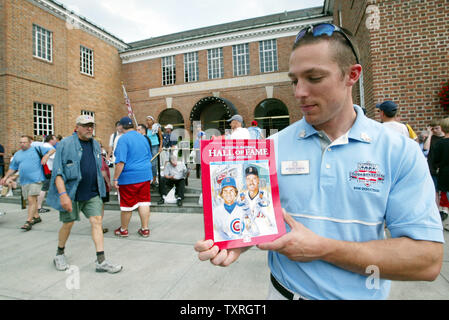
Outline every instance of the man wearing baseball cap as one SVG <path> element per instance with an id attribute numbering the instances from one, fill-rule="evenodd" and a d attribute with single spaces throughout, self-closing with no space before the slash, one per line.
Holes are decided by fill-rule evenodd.
<path id="1" fill-rule="evenodd" d="M 401 134 L 409 138 L 409 132 L 405 124 L 396 121 L 396 115 L 398 110 L 398 106 L 392 101 L 385 101 L 385 102 L 375 105 L 379 112 L 381 121 L 383 125 L 388 127 Z"/>
<path id="2" fill-rule="evenodd" d="M 229 139 L 251 139 L 250 133 L 249 133 L 248 129 L 244 128 L 243 125 L 243 119 L 241 115 L 236 114 L 226 121 L 230 123 L 231 129 L 231 134 L 226 138 Z"/>
<path id="3" fill-rule="evenodd" d="M 114 153 L 115 157 L 115 168 L 113 182 L 114 187 L 119 190 L 121 215 L 121 226 L 115 230 L 115 235 L 122 237 L 128 237 L 128 226 L 134 209 L 138 210 L 141 222 L 141 228 L 138 229 L 138 234 L 145 238 L 149 236 L 150 232 L 148 227 L 150 215 L 150 209 L 151 199 L 150 194 L 151 182 L 153 178 L 151 166 L 151 152 L 150 145 L 143 135 L 137 132 L 134 128 L 132 120 L 128 117 L 124 117 L 120 120 L 120 124 L 123 128 L 124 133 L 118 142 Z"/>
<path id="4" fill-rule="evenodd" d="M 102 198 L 106 195 L 104 179 L 101 172 L 102 164 L 101 148 L 98 142 L 92 138 L 95 122 L 92 116 L 82 115 L 76 118 L 76 128 L 74 133 L 60 142 L 56 151 L 47 203 L 60 212 L 59 217 L 63 224 L 59 232 L 57 253 L 53 261 L 57 270 L 62 271 L 70 268 L 64 253 L 66 244 L 75 221 L 80 221 L 80 211 L 89 219 L 92 227 L 92 237 L 95 245 L 97 258 L 96 263 L 96 272 L 116 273 L 122 271 L 122 266 L 111 263 L 105 259 L 103 230 L 102 225 Z"/>

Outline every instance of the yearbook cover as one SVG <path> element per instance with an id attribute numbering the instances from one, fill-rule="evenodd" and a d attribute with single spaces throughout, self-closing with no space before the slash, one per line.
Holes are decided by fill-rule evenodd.
<path id="1" fill-rule="evenodd" d="M 260 243 L 273 241 L 285 233 L 285 227 L 279 197 L 273 140 L 220 140 L 201 140 L 201 162 L 205 239 L 211 239 L 222 249 L 250 246 Z"/>

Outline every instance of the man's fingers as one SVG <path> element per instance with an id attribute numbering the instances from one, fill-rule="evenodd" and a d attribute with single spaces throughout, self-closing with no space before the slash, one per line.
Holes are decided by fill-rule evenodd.
<path id="1" fill-rule="evenodd" d="M 288 234 L 286 234 L 271 242 L 263 243 L 257 245 L 258 248 L 262 250 L 265 250 L 278 251 L 285 247 L 286 239 L 284 238 L 286 238 Z"/>

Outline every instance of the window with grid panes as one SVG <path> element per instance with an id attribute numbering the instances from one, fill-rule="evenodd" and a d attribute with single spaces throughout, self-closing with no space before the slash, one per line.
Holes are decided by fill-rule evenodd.
<path id="1" fill-rule="evenodd" d="M 33 116 L 34 136 L 45 136 L 50 134 L 54 134 L 54 126 L 53 109 L 53 105 L 35 102 L 33 108 Z"/>
<path id="2" fill-rule="evenodd" d="M 162 85 L 171 85 L 175 84 L 176 80 L 176 71 L 175 56 L 170 56 L 168 57 L 163 57 L 162 60 Z"/>
<path id="3" fill-rule="evenodd" d="M 80 46 L 80 72 L 87 75 L 93 76 L 94 74 L 94 54 L 93 50 L 83 46 Z"/>
<path id="4" fill-rule="evenodd" d="M 215 49 L 210 49 L 207 51 L 208 65 L 208 79 L 215 79 L 222 78 L 224 74 L 223 53 L 223 49 L 221 48 L 213 48 Z"/>
<path id="5" fill-rule="evenodd" d="M 260 70 L 260 73 L 277 71 L 278 69 L 277 48 L 277 44 L 275 39 L 271 40 L 259 41 Z"/>
<path id="6" fill-rule="evenodd" d="M 33 56 L 43 59 L 47 61 L 52 62 L 52 32 L 34 24 L 33 25 Z"/>
<path id="7" fill-rule="evenodd" d="M 249 60 L 250 62 L 249 51 L 249 44 L 247 43 L 245 44 L 234 45 L 232 46 L 233 56 L 233 66 L 234 76 L 248 75 L 250 70 L 250 65 Z"/>
<path id="8" fill-rule="evenodd" d="M 184 76 L 185 74 L 184 81 L 187 82 L 193 82 L 198 81 L 198 52 L 193 52 L 189 53 L 185 53 L 184 56 Z"/>

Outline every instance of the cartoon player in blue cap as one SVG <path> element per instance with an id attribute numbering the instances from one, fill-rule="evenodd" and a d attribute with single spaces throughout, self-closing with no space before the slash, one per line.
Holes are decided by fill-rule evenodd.
<path id="1" fill-rule="evenodd" d="M 238 191 L 235 179 L 233 177 L 227 176 L 221 181 L 220 196 L 224 202 L 220 205 L 214 208 L 213 211 L 214 231 L 218 237 L 215 237 L 215 241 L 233 240 L 242 238 L 242 234 L 245 229 L 245 225 L 243 221 L 244 211 L 241 207 L 237 205 L 237 199 Z"/>

